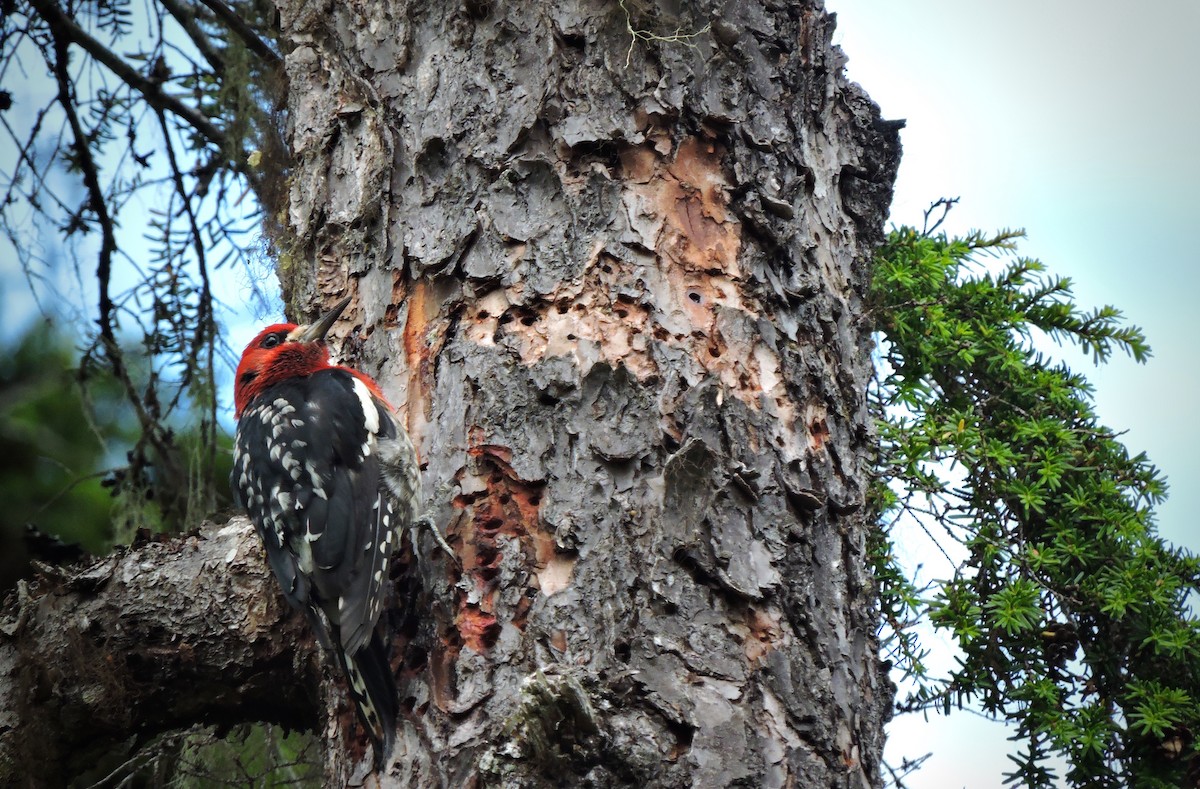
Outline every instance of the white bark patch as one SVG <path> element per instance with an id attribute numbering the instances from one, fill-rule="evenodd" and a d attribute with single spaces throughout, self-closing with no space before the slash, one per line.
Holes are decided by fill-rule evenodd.
<path id="1" fill-rule="evenodd" d="M 755 410 L 762 409 L 764 392 L 780 406 L 787 396 L 781 385 L 780 363 L 774 351 L 761 343 L 758 322 L 764 313 L 761 304 L 743 289 L 741 222 L 727 209 L 730 180 L 722 162 L 723 151 L 709 141 L 689 137 L 674 150 L 648 144 L 628 147 L 621 155 L 626 225 L 623 236 L 612 239 L 598 238 L 592 246 L 586 274 L 531 304 L 522 294 L 521 284 L 480 297 L 467 324 L 467 336 L 479 345 L 494 346 L 498 333 L 518 339 L 522 362 L 531 365 L 552 357 L 572 357 L 584 376 L 597 361 L 624 366 L 642 381 L 658 374 L 664 350 L 682 350 L 688 355 L 680 370 L 690 385 L 712 376 L 723 384 L 718 398 L 728 393 Z M 616 242 L 637 241 L 637 246 L 657 253 L 643 266 L 629 263 L 627 249 L 620 256 L 608 250 Z M 631 283 L 640 284 L 640 295 Z"/>
<path id="2" fill-rule="evenodd" d="M 571 582 L 576 559 L 555 555 L 537 574 L 540 589 L 543 594 L 550 596 L 567 588 Z"/>

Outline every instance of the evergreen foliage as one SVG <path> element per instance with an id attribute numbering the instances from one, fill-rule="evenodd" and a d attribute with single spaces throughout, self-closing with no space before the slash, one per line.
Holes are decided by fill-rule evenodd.
<path id="1" fill-rule="evenodd" d="M 118 444 L 128 447 L 136 438 L 136 424 L 121 402 L 121 392 L 114 381 L 100 382 L 91 390 L 92 408 L 87 407 L 69 369 L 74 363 L 71 345 L 40 322 L 10 346 L 0 347 L 0 488 L 5 505 L 0 515 L 0 590 L 9 588 L 23 569 L 26 552 L 23 543 L 26 524 L 69 543 L 79 543 L 94 552 L 106 551 L 114 537 L 110 494 L 101 487 L 105 457 Z M 89 409 L 103 415 L 98 421 L 88 419 Z"/>
<path id="2" fill-rule="evenodd" d="M 71 339 L 47 322 L 38 322 L 9 345 L 0 345 L 0 489 L 5 506 L 0 515 L 0 594 L 11 588 L 18 578 L 29 575 L 29 561 L 65 561 L 81 557 L 81 549 L 101 555 L 116 545 L 131 543 L 139 529 L 158 531 L 170 527 L 159 492 L 164 481 L 153 478 L 157 465 L 140 465 L 142 479 L 131 478 L 130 454 L 138 448 L 139 424 L 127 403 L 122 385 L 102 370 L 84 368 Z M 197 427 L 203 415 L 183 408 L 166 424 L 176 448 L 195 470 L 203 466 L 196 457 L 203 452 L 206 438 Z M 232 464 L 230 436 L 221 430 L 216 437 L 218 451 L 212 473 L 227 480 Z M 135 351 L 124 350 L 130 375 L 140 388 L 145 386 L 150 362 Z M 213 503 L 226 507 L 231 501 L 225 485 L 214 491 Z M 184 500 L 196 496 L 203 486 L 193 481 L 178 492 Z"/>
<path id="3" fill-rule="evenodd" d="M 1153 514 L 1166 494 L 1166 483 L 1142 453 L 1132 457 L 1115 433 L 1097 421 L 1088 380 L 1036 349 L 1038 335 L 1077 345 L 1101 363 L 1120 350 L 1143 362 L 1151 353 L 1141 332 L 1110 306 L 1085 312 L 1073 301 L 1070 280 L 1048 276 L 1041 262 L 1015 255 L 1017 232 L 951 238 L 903 226 L 891 233 L 877 259 L 871 298 L 883 354 L 872 396 L 881 438 L 874 500 L 881 522 L 894 525 L 899 517 L 915 516 L 955 560 L 954 575 L 919 589 L 895 559 L 889 525 L 882 526 L 871 549 L 880 586 L 886 645 L 915 687 L 901 710 L 947 710 L 970 702 L 1012 723 L 1023 748 L 1007 781 L 1029 787 L 1055 786 L 1054 757 L 1066 758 L 1066 782 L 1073 787 L 1178 787 L 1196 779 L 1200 758 L 1193 736 L 1200 726 L 1200 626 L 1188 603 L 1200 580 L 1200 561 L 1156 536 Z M 913 624 L 924 619 L 952 634 L 962 655 L 949 678 L 930 677 Z"/>

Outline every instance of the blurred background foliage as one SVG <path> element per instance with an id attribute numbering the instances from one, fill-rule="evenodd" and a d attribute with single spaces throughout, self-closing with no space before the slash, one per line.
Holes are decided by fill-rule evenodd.
<path id="1" fill-rule="evenodd" d="M 0 349 L 0 491 L 6 504 L 0 511 L 0 591 L 11 588 L 18 578 L 31 572 L 31 559 L 53 562 L 108 552 L 114 545 L 131 543 L 141 529 L 155 534 L 172 526 L 163 511 L 184 508 L 191 493 L 156 474 L 156 463 L 137 464 L 139 478 L 130 477 L 140 427 L 119 383 L 100 366 L 81 367 L 81 354 L 65 327 L 48 320 L 36 320 Z M 175 462 L 197 467 L 202 449 L 193 412 L 180 410 L 166 427 L 179 454 Z M 231 465 L 231 437 L 220 429 L 213 475 L 227 480 Z M 147 361 L 126 350 L 132 380 L 144 381 Z M 218 508 L 230 504 L 226 486 L 214 486 L 214 503 Z"/>

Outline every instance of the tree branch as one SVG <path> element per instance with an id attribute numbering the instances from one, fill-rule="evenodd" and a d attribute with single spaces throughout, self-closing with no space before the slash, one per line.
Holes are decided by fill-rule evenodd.
<path id="1" fill-rule="evenodd" d="M 252 52 L 271 64 L 278 64 L 281 60 L 280 56 L 271 49 L 242 18 L 220 0 L 198 0 L 206 6 L 240 38 Z"/>
<path id="2" fill-rule="evenodd" d="M 224 60 L 213 46 L 208 36 L 197 22 L 193 7 L 186 6 L 176 0 L 159 0 L 160 4 L 181 27 L 218 77 L 223 75 L 225 70 Z"/>
<path id="3" fill-rule="evenodd" d="M 91 36 L 62 11 L 54 0 L 29 0 L 31 5 L 47 23 L 55 29 L 57 38 L 61 36 L 78 45 L 144 98 L 153 107 L 170 112 L 182 119 L 209 141 L 219 147 L 224 147 L 225 137 L 221 130 L 199 112 L 183 103 L 164 91 L 161 85 L 140 74 L 103 44 Z"/>
<path id="4" fill-rule="evenodd" d="M 166 542 L 151 543 L 21 585 L 0 610 L 0 785 L 66 785 L 98 751 L 134 737 L 141 743 L 163 732 L 199 723 L 230 725 L 250 720 L 276 722 L 291 728 L 313 729 L 322 712 L 320 659 L 301 618 L 285 607 L 270 576 L 254 530 L 243 516 L 222 524 L 207 524 L 195 534 Z M 279 682 L 281 675 L 297 681 Z"/>
<path id="5" fill-rule="evenodd" d="M 158 453 L 162 467 L 160 471 L 169 479 L 182 479 L 176 466 L 172 461 L 171 438 L 155 415 L 147 408 L 147 400 L 138 394 L 116 337 L 115 311 L 116 306 L 111 297 L 112 259 L 118 248 L 114 223 L 100 179 L 99 169 L 89 146 L 89 136 L 85 131 L 77 111 L 79 104 L 68 71 L 68 39 L 60 28 L 51 26 L 54 52 L 53 70 L 58 88 L 58 97 L 72 133 L 74 149 L 88 198 L 77 214 L 81 223 L 84 212 L 90 208 L 100 226 L 102 242 L 98 255 L 97 274 L 99 289 L 98 302 L 100 342 L 113 374 L 125 391 L 128 400 L 135 410 L 143 433 L 140 442 L 149 442 Z"/>
<path id="6" fill-rule="evenodd" d="M 156 112 L 163 136 L 174 187 L 188 221 L 190 236 L 202 285 L 197 310 L 187 373 L 185 379 L 191 377 L 191 370 L 199 367 L 203 355 L 205 374 L 214 387 L 216 374 L 214 363 L 216 327 L 212 309 L 213 301 L 205 247 L 191 197 L 187 192 L 182 171 L 176 156 L 165 114 L 161 111 Z M 215 396 L 208 399 L 208 414 L 200 424 L 201 451 L 205 453 L 206 468 L 216 469 L 216 449 L 217 401 Z"/>

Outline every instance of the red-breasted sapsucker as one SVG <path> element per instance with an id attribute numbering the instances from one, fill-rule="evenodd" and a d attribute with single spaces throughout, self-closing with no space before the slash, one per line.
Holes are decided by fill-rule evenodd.
<path id="1" fill-rule="evenodd" d="M 246 347 L 236 372 L 235 395 L 237 434 L 231 482 L 235 501 L 248 512 L 265 547 L 268 562 L 289 603 L 304 611 L 323 646 L 333 649 L 347 677 L 358 712 L 374 737 L 381 760 L 391 748 L 397 713 L 396 689 L 385 646 L 375 627 L 382 610 L 390 555 L 399 547 L 404 528 L 414 523 L 420 495 L 419 471 L 413 445 L 375 381 L 357 370 L 331 364 L 323 338 L 349 302 L 348 297 L 312 325 L 279 324 L 266 327 Z"/>

